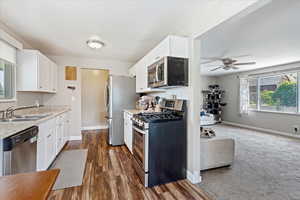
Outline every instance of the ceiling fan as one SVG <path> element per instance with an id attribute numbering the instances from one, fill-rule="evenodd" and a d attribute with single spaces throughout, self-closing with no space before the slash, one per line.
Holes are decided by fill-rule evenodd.
<path id="1" fill-rule="evenodd" d="M 224 58 L 218 57 L 202 57 L 202 59 L 207 60 L 209 60 L 201 63 L 202 64 L 207 64 L 212 63 L 218 61 L 220 61 L 224 64 L 221 66 L 219 66 L 215 68 L 210 70 L 211 71 L 215 71 L 221 69 L 227 70 L 231 70 L 231 69 L 235 70 L 239 69 L 239 66 L 250 65 L 254 65 L 257 63 L 255 62 L 238 62 L 237 58 L 245 57 L 249 57 L 251 55 L 239 55 L 241 56 L 225 57 Z"/>

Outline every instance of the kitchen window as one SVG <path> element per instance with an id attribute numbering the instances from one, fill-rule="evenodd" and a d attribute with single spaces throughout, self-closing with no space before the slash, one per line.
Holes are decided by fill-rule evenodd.
<path id="1" fill-rule="evenodd" d="M 295 72 L 289 72 L 285 73 L 282 73 L 274 75 L 263 75 L 256 77 L 252 78 L 248 78 L 248 88 L 249 94 L 248 96 L 249 100 L 248 106 L 249 110 L 286 113 L 299 113 L 299 80 L 298 82 L 299 77 L 299 73 Z"/>
<path id="2" fill-rule="evenodd" d="M 256 79 L 249 79 L 249 109 L 257 109 L 258 107 L 258 80 Z"/>
<path id="3" fill-rule="evenodd" d="M 16 101 L 16 55 L 17 51 L 16 48 L 5 42 L 0 39 L 0 102 L 7 102 Z"/>
<path id="4" fill-rule="evenodd" d="M 0 100 L 13 100 L 15 97 L 15 66 L 14 64 L 2 59 L 0 59 Z"/>

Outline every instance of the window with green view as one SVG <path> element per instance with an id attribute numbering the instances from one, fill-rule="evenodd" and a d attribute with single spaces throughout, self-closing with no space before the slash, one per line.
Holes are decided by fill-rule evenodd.
<path id="1" fill-rule="evenodd" d="M 298 106 L 299 102 L 298 93 L 299 84 L 298 83 L 298 73 L 284 73 L 276 75 L 268 76 L 262 76 L 255 78 L 249 79 L 249 108 L 251 109 L 265 111 L 270 111 L 292 113 L 298 113 Z"/>
<path id="2" fill-rule="evenodd" d="M 14 64 L 11 63 L 2 59 L 0 59 L 0 100 L 13 100 L 15 97 L 15 68 Z"/>

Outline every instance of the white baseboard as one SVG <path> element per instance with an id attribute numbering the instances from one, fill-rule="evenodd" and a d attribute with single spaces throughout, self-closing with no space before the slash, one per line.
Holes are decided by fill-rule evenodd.
<path id="1" fill-rule="evenodd" d="M 198 172 L 196 171 L 192 172 L 187 170 L 187 178 L 192 184 L 196 184 L 201 183 L 202 179 L 201 174 L 200 176 L 200 171 Z"/>
<path id="2" fill-rule="evenodd" d="M 82 127 L 81 129 L 82 131 L 89 130 L 95 130 L 106 129 L 109 127 L 106 125 L 100 125 L 96 126 L 92 126 Z"/>
<path id="3" fill-rule="evenodd" d="M 82 136 L 70 136 L 69 139 L 70 141 L 75 140 L 82 140 Z"/>
<path id="4" fill-rule="evenodd" d="M 222 121 L 223 124 L 239 127 L 244 128 L 250 129 L 254 130 L 268 133 L 282 136 L 286 136 L 288 137 L 300 139 L 300 135 L 293 135 L 292 133 L 288 133 L 274 130 L 270 129 L 261 128 L 247 125 L 238 123 L 230 122 L 226 121 Z"/>

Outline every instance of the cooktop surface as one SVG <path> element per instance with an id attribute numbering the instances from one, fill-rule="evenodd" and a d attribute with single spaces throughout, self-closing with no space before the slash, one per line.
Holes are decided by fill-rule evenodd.
<path id="1" fill-rule="evenodd" d="M 155 112 L 157 113 L 140 113 L 136 115 L 134 115 L 134 119 L 135 118 L 142 121 L 147 122 L 157 122 L 166 121 L 181 120 L 182 118 L 182 116 L 177 115 L 174 113 L 165 113 L 163 112 L 159 113 Z"/>

